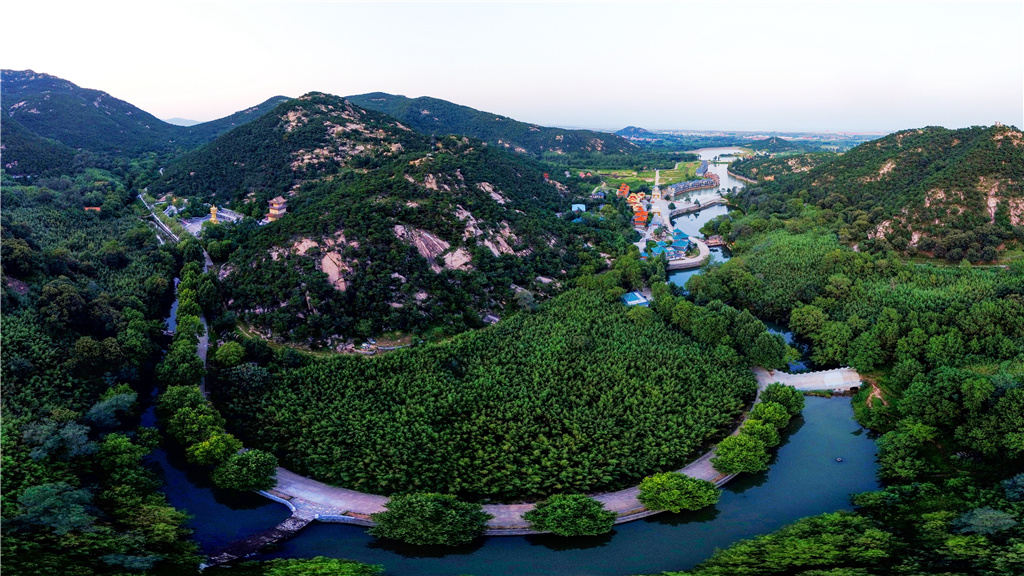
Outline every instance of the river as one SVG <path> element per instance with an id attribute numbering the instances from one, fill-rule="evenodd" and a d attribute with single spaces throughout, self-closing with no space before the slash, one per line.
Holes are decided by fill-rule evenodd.
<path id="1" fill-rule="evenodd" d="M 622 576 L 688 569 L 736 540 L 768 533 L 801 517 L 849 508 L 849 494 L 877 489 L 874 440 L 854 421 L 850 399 L 808 397 L 805 411 L 785 430 L 783 443 L 774 453 L 769 472 L 741 476 L 726 485 L 720 502 L 712 508 L 692 513 L 659 515 L 617 526 L 612 533 L 592 538 L 561 538 L 552 536 L 488 537 L 464 548 L 429 547 L 419 548 L 374 539 L 358 526 L 313 523 L 295 537 L 260 555 L 264 558 L 329 556 L 385 565 L 387 575 L 567 575 Z M 148 460 L 163 471 L 164 489 L 170 503 L 194 516 L 189 522 L 203 551 L 210 552 L 230 542 L 272 527 L 288 516 L 288 509 L 254 494 L 238 495 L 212 488 L 204 473 L 159 448 Z M 679 229 L 696 236 L 704 223 L 728 210 L 723 206 L 715 206 L 674 221 Z M 708 168 L 718 174 L 724 187 L 742 187 L 743 183 L 728 176 L 725 165 L 710 164 Z M 699 270 L 672 272 L 668 280 L 681 285 Z M 737 148 L 720 148 L 698 151 L 705 160 Z M 727 261 L 728 252 L 712 248 L 713 261 Z M 717 190 L 703 190 L 691 196 L 697 198 L 717 196 Z M 769 326 L 792 342 L 792 335 L 779 326 Z M 143 424 L 152 425 L 152 408 L 143 415 Z"/>

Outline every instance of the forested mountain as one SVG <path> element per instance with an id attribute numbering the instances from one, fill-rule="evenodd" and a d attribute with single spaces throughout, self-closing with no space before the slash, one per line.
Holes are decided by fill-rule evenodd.
<path id="1" fill-rule="evenodd" d="M 288 216 L 265 226 L 222 227 L 205 233 L 214 259 L 228 261 L 222 273 L 232 309 L 250 323 L 272 330 L 275 335 L 295 340 L 321 340 L 333 334 L 366 336 L 384 331 L 443 326 L 455 332 L 480 324 L 481 317 L 512 302 L 518 287 L 550 292 L 588 263 L 591 270 L 604 265 L 599 252 L 616 253 L 625 245 L 625 215 L 610 208 L 575 225 L 555 215 L 568 211 L 574 184 L 544 175 L 545 167 L 533 160 L 465 137 L 429 138 L 380 113 L 364 110 L 341 98 L 311 92 L 185 156 L 148 187 L 154 195 L 170 192 L 232 206 L 261 218 L 270 198 L 281 195 L 288 199 Z"/>
<path id="2" fill-rule="evenodd" d="M 7 120 L 14 119 L 32 134 L 57 141 L 73 148 L 81 148 L 95 152 L 133 155 L 149 152 L 163 152 L 192 148 L 207 142 L 219 135 L 262 114 L 284 98 L 274 97 L 259 105 L 218 120 L 187 127 L 169 124 L 129 103 L 98 90 L 82 88 L 69 81 L 48 74 L 4 69 L 0 74 L 3 109 L 6 113 L 4 135 L 7 140 Z M 16 150 L 15 155 L 26 156 Z"/>
<path id="3" fill-rule="evenodd" d="M 445 135 L 452 134 L 470 136 L 517 152 L 538 155 L 548 152 L 563 154 L 582 154 L 591 153 L 622 154 L 638 151 L 638 146 L 616 135 L 586 130 L 573 130 L 539 126 L 492 113 L 478 110 L 436 98 L 422 97 L 412 99 L 380 92 L 350 96 L 348 100 L 361 107 L 386 113 L 422 132 L 433 135 Z"/>
<path id="4" fill-rule="evenodd" d="M 753 179 L 762 179 L 773 180 L 777 177 L 794 173 L 806 172 L 819 165 L 834 160 L 839 154 L 826 152 L 816 152 L 780 157 L 756 156 L 738 159 L 730 163 L 728 171 Z"/>
<path id="5" fill-rule="evenodd" d="M 771 153 L 775 153 L 802 150 L 803 146 L 780 137 L 771 137 L 760 140 L 754 140 L 744 143 L 744 147 L 759 151 L 765 151 Z"/>
<path id="6" fill-rule="evenodd" d="M 1024 135 L 1015 127 L 995 126 L 953 130 L 937 127 L 902 131 L 859 146 L 842 155 L 808 170 L 794 169 L 793 173 L 744 189 L 738 200 L 743 207 L 768 217 L 799 214 L 804 205 L 813 205 L 843 241 L 868 249 L 894 249 L 910 253 L 922 252 L 951 260 L 992 261 L 1006 244 L 1024 236 Z"/>
<path id="7" fill-rule="evenodd" d="M 641 127 L 631 126 L 615 131 L 615 134 L 627 138 L 650 138 L 657 137 L 658 135 Z"/>
<path id="8" fill-rule="evenodd" d="M 76 151 L 72 148 L 54 140 L 35 135 L 25 128 L 14 118 L 4 118 L 0 125 L 0 155 L 5 172 L 14 175 L 31 175 L 70 174 L 73 170 Z"/>

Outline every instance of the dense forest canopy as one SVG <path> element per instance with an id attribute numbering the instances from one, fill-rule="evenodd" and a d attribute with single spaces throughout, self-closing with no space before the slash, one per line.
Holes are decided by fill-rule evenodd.
<path id="1" fill-rule="evenodd" d="M 137 219 L 125 187 L 126 166 L 110 171 L 87 169 L 74 178 L 41 179 L 32 186 L 21 186 L 5 177 L 2 183 L 3 317 L 0 379 L 2 383 L 3 501 L 3 569 L 13 574 L 124 574 L 127 570 L 167 573 L 194 568 L 198 559 L 184 524 L 186 515 L 169 506 L 158 489 L 160 482 L 141 460 L 159 441 L 153 429 L 136 429 L 139 391 L 158 356 L 162 317 L 170 301 L 178 259 L 176 252 L 159 245 L 153 231 Z M 100 213 L 83 210 L 83 205 L 102 205 Z"/>
<path id="2" fill-rule="evenodd" d="M 784 354 L 780 338 L 769 336 L 761 322 L 719 303 L 707 308 L 677 308 L 671 295 L 660 295 L 661 313 L 645 308 L 626 309 L 608 283 L 617 273 L 586 281 L 593 289 L 574 289 L 546 303 L 538 313 L 522 313 L 484 330 L 464 334 L 443 343 L 390 353 L 378 358 L 340 356 L 270 372 L 250 364 L 222 373 L 215 392 L 220 407 L 248 443 L 279 454 L 288 467 L 334 484 L 377 493 L 433 491 L 501 501 L 540 497 L 559 492 L 590 492 L 625 486 L 651 473 L 680 466 L 708 440 L 723 431 L 753 395 L 756 381 L 747 366 L 765 361 L 777 366 Z M 687 319 L 686 330 L 671 328 L 667 320 L 674 313 Z"/>

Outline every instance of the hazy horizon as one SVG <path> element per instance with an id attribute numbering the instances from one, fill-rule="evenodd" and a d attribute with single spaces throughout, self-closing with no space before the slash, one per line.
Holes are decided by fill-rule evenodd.
<path id="1" fill-rule="evenodd" d="M 364 4 L 334 2 L 86 3 L 39 3 L 10 5 L 8 22 L 36 22 L 38 26 L 9 26 L 0 40 L 3 67 L 53 74 L 83 87 L 101 90 L 162 118 L 210 121 L 257 104 L 275 95 L 297 96 L 316 90 L 342 96 L 380 91 L 412 97 L 429 96 L 542 125 L 614 130 L 631 125 L 656 130 L 883 133 L 931 125 L 957 127 L 1003 123 L 1024 127 L 1024 2 L 803 3 L 545 4 L 454 3 Z"/>

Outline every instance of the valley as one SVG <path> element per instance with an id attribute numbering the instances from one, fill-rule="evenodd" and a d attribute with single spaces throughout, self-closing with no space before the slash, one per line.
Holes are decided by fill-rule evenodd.
<path id="1" fill-rule="evenodd" d="M 187 127 L 168 124 L 128 103 L 45 73 L 3 70 L 3 279 L 4 563 L 12 573 L 42 574 L 70 564 L 83 574 L 179 574 L 225 560 L 225 573 L 268 574 L 329 564 L 357 574 L 719 574 L 880 575 L 887 574 L 1012 574 L 1020 562 L 1024 447 L 1024 263 L 1020 212 L 1024 138 L 1016 126 L 910 129 L 876 138 L 625 129 L 616 134 L 538 126 L 433 98 L 408 98 L 377 92 L 346 98 L 322 92 L 272 99 L 224 118 Z M 293 508 L 300 519 L 288 537 L 242 561 L 219 552 L 284 522 Z"/>

